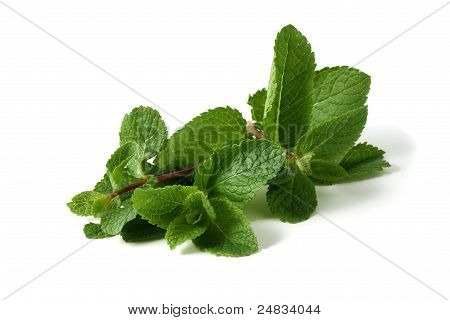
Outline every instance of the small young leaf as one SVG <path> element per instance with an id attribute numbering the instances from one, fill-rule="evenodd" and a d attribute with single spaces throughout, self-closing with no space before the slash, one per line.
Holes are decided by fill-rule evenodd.
<path id="1" fill-rule="evenodd" d="M 129 242 L 140 242 L 153 240 L 160 239 L 164 238 L 165 230 L 149 223 L 148 221 L 143 219 L 139 216 L 125 224 L 120 234 L 124 241 Z"/>
<path id="2" fill-rule="evenodd" d="M 172 220 L 168 227 L 166 234 L 166 239 L 171 249 L 175 248 L 179 245 L 189 240 L 193 240 L 201 235 L 207 230 L 208 226 L 208 220 L 203 220 L 196 223 L 189 223 L 187 220 L 186 215 L 181 215 Z"/>
<path id="3" fill-rule="evenodd" d="M 210 158 L 197 168 L 195 176 L 195 184 L 199 189 L 208 193 L 209 198 L 218 197 L 224 197 L 231 201 L 237 205 L 242 206 L 251 199 L 260 188 L 265 185 L 267 181 L 275 177 L 282 166 L 285 158 L 283 150 L 271 142 L 263 140 L 251 140 L 243 142 L 239 145 L 228 146 L 218 151 Z"/>
<path id="4" fill-rule="evenodd" d="M 199 190 L 195 187 L 191 187 L 175 185 L 176 186 L 167 186 L 163 188 L 158 188 L 154 189 L 149 187 L 136 189 L 132 197 L 133 207 L 142 217 L 150 222 L 150 223 L 166 229 L 174 218 L 183 213 L 185 209 L 183 205 L 185 200 L 188 195 Z"/>
<path id="5" fill-rule="evenodd" d="M 274 56 L 267 93 L 267 98 L 265 106 L 265 117 L 263 123 L 264 130 L 269 139 L 287 148 L 293 147 L 301 136 L 305 133 L 309 126 L 312 107 L 312 102 L 311 93 L 313 86 L 313 79 L 315 67 L 315 59 L 310 45 L 305 37 L 292 25 L 288 25 L 279 32 L 275 41 Z"/>
<path id="6" fill-rule="evenodd" d="M 167 128 L 159 113 L 155 110 L 149 107 L 140 106 L 134 109 L 128 114 L 123 119 L 120 132 L 120 143 L 123 145 L 131 141 L 136 143 L 142 151 L 143 160 L 146 160 L 156 155 L 162 148 L 167 138 Z"/>
<path id="7" fill-rule="evenodd" d="M 264 116 L 265 104 L 267 96 L 267 91 L 264 87 L 263 89 L 257 91 L 252 95 L 249 96 L 247 103 L 252 107 L 252 112 L 251 110 L 253 120 L 260 123 L 263 121 Z"/>
<path id="8" fill-rule="evenodd" d="M 379 149 L 376 147 L 366 143 L 361 143 L 356 145 L 347 153 L 343 159 L 340 164 L 347 170 L 348 176 L 346 180 L 367 178 L 376 174 L 380 172 L 385 168 L 390 167 L 389 163 L 383 159 L 384 151 Z"/>
<path id="9" fill-rule="evenodd" d="M 109 193 L 113 192 L 113 188 L 111 184 L 110 178 L 109 178 L 108 174 L 105 174 L 102 180 L 97 183 L 94 188 L 94 191 L 105 194 L 109 194 Z"/>
<path id="10" fill-rule="evenodd" d="M 107 209 L 108 201 L 109 203 L 109 198 L 105 195 L 98 192 L 92 191 L 85 191 L 73 197 L 71 203 L 70 201 L 67 205 L 71 211 L 75 214 L 82 216 L 88 216 L 95 215 L 100 212 Z"/>
<path id="11" fill-rule="evenodd" d="M 183 213 L 170 222 L 166 235 L 166 239 L 171 249 L 172 249 L 186 241 L 191 240 L 196 238 L 205 232 L 209 224 L 209 221 L 215 219 L 216 215 L 213 208 L 204 193 L 200 191 L 198 191 L 187 196 L 183 205 L 186 208 Z"/>
<path id="12" fill-rule="evenodd" d="M 108 161 L 106 165 L 107 169 L 107 173 L 109 177 L 114 190 L 117 190 L 124 186 L 133 182 L 137 179 L 142 177 L 141 172 L 137 166 L 136 159 L 139 155 L 139 147 L 137 143 L 131 141 L 125 144 L 124 144 L 117 149 L 113 154 Z"/>
<path id="13" fill-rule="evenodd" d="M 83 230 L 86 237 L 86 238 L 91 239 L 100 239 L 105 238 L 112 237 L 112 236 L 103 232 L 101 226 L 98 224 L 93 223 L 89 223 L 84 226 Z"/>
<path id="14" fill-rule="evenodd" d="M 323 122 L 316 126 L 311 128 L 306 134 L 302 136 L 294 150 L 297 155 L 301 157 L 313 155 L 315 159 L 319 159 L 339 162 L 344 156 L 359 137 L 365 125 L 367 117 L 367 107 L 361 107 L 346 113 L 342 115 Z"/>
<path id="15" fill-rule="evenodd" d="M 208 219 L 215 220 L 216 216 L 215 212 L 208 199 L 204 193 L 200 191 L 191 194 L 187 196 L 185 201 L 184 206 L 189 209 L 186 214 L 188 223 L 194 223 L 200 221 L 204 219 Z"/>
<path id="16" fill-rule="evenodd" d="M 249 255 L 259 250 L 258 243 L 249 222 L 241 210 L 235 206 L 228 200 L 216 198 L 209 200 L 217 215 L 215 220 L 211 222 L 205 233 L 193 240 L 194 244 L 200 249 L 214 254 L 220 256 L 236 257 Z"/>
<path id="17" fill-rule="evenodd" d="M 270 185 L 267 194 L 267 198 L 269 209 L 275 216 L 279 217 L 281 221 L 291 223 L 297 223 L 308 219 L 315 210 L 317 203 L 315 187 L 308 177 L 298 169 L 294 169 L 290 178 L 290 179 L 282 183 Z"/>
<path id="18" fill-rule="evenodd" d="M 115 235 L 119 234 L 126 223 L 130 221 L 136 217 L 136 212 L 132 206 L 129 200 L 121 206 L 117 208 L 113 208 L 103 213 L 101 220 L 101 227 L 104 232 L 111 235 Z"/>
<path id="19" fill-rule="evenodd" d="M 154 163 L 163 172 L 171 170 L 183 169 L 200 163 L 211 155 L 216 150 L 226 145 L 237 143 L 244 139 L 245 135 L 246 122 L 242 117 L 240 112 L 229 107 L 219 107 L 203 113 L 192 120 L 181 129 L 171 136 L 165 147 L 157 156 Z"/>
<path id="20" fill-rule="evenodd" d="M 354 109 L 364 106 L 370 87 L 370 76 L 356 69 L 348 67 L 337 67 L 329 68 L 327 67 L 315 72 L 313 94 L 312 92 L 313 108 L 311 118 L 311 125 L 315 126 L 320 123 L 343 114 Z"/>

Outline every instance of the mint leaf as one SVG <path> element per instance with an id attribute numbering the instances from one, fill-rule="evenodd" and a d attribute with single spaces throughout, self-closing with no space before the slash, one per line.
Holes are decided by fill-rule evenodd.
<path id="1" fill-rule="evenodd" d="M 187 196 L 184 205 L 188 210 L 186 213 L 187 221 L 192 224 L 201 221 L 205 219 L 210 219 L 215 220 L 216 216 L 215 212 L 208 199 L 204 193 L 200 191 L 195 192 Z"/>
<path id="2" fill-rule="evenodd" d="M 270 211 L 283 222 L 294 223 L 300 222 L 308 219 L 315 210 L 317 203 L 315 187 L 309 178 L 298 169 L 293 169 L 291 176 L 282 183 L 270 185 L 267 194 L 267 200 Z"/>
<path id="3" fill-rule="evenodd" d="M 111 235 L 116 235 L 120 233 L 124 225 L 136 217 L 136 212 L 129 201 L 125 201 L 124 204 L 117 208 L 113 208 L 103 213 L 101 220 L 101 227 L 104 232 Z"/>
<path id="4" fill-rule="evenodd" d="M 333 161 L 317 160 L 312 159 L 310 163 L 310 172 L 308 175 L 315 179 L 319 180 L 323 183 L 335 183 L 341 180 L 346 178 L 348 175 L 346 171 L 343 167 Z"/>
<path id="5" fill-rule="evenodd" d="M 109 198 L 105 195 L 98 192 L 92 191 L 84 191 L 77 195 L 72 198 L 72 201 L 67 204 L 70 210 L 75 214 L 82 216 L 89 216 L 93 215 L 94 216 L 98 213 L 105 210 L 109 204 Z"/>
<path id="6" fill-rule="evenodd" d="M 334 67 L 332 68 L 324 68 L 315 72 L 313 94 L 312 92 L 313 107 L 311 121 L 311 125 L 315 126 L 322 122 L 341 115 L 354 109 L 364 106 L 370 87 L 370 76 L 356 69 L 348 67 Z"/>
<path id="7" fill-rule="evenodd" d="M 140 106 L 134 109 L 128 114 L 123 119 L 120 132 L 120 143 L 123 145 L 131 141 L 136 143 L 140 148 L 143 153 L 142 158 L 146 160 L 156 155 L 162 148 L 167 138 L 167 128 L 159 113 L 155 110 L 149 107 Z"/>
<path id="8" fill-rule="evenodd" d="M 129 242 L 140 242 L 161 239 L 164 237 L 166 231 L 163 229 L 151 224 L 147 221 L 143 219 L 139 216 L 125 224 L 120 234 L 124 241 Z"/>
<path id="9" fill-rule="evenodd" d="M 117 190 L 126 185 L 130 184 L 138 179 L 143 177 L 142 173 L 135 158 L 139 156 L 139 147 L 137 143 L 133 142 L 129 142 L 119 147 L 113 154 L 108 161 L 106 165 L 107 169 L 107 173 L 109 177 L 114 190 Z"/>
<path id="10" fill-rule="evenodd" d="M 359 137 L 365 125 L 367 117 L 367 107 L 361 107 L 346 113 L 342 115 L 323 122 L 316 126 L 311 128 L 306 134 L 302 136 L 294 150 L 297 155 L 301 157 L 313 155 L 315 159 L 340 161 Z"/>
<path id="11" fill-rule="evenodd" d="M 249 255 L 259 250 L 258 243 L 249 222 L 241 210 L 235 206 L 230 201 L 220 198 L 210 200 L 212 206 L 217 215 L 215 220 L 211 222 L 206 232 L 197 238 L 193 240 L 194 244 L 200 249 L 214 254 L 220 256 L 236 257 Z"/>
<path id="12" fill-rule="evenodd" d="M 132 197 L 133 207 L 142 217 L 150 222 L 150 223 L 162 228 L 166 229 L 174 218 L 183 213 L 185 209 L 183 206 L 185 200 L 188 195 L 199 190 L 195 187 L 181 186 L 177 185 L 175 186 L 167 186 L 163 188 L 158 188 L 154 189 L 149 187 L 136 189 Z"/>
<path id="13" fill-rule="evenodd" d="M 288 25 L 281 30 L 278 34 L 275 42 L 274 57 L 267 93 L 267 98 L 265 108 L 265 118 L 263 122 L 264 131 L 271 140 L 287 148 L 294 147 L 297 141 L 306 131 L 309 125 L 312 108 L 312 102 L 311 93 L 313 86 L 313 79 L 315 67 L 315 59 L 310 45 L 305 37 L 292 25 Z"/>
<path id="14" fill-rule="evenodd" d="M 372 176 L 380 172 L 385 168 L 390 167 L 390 164 L 386 161 L 383 158 L 385 152 L 381 150 L 376 147 L 366 143 L 360 143 L 351 148 L 342 160 L 340 164 L 347 170 L 348 175 L 348 179 L 363 178 L 367 177 Z"/>
<path id="15" fill-rule="evenodd" d="M 165 147 L 157 156 L 154 163 L 162 171 L 181 169 L 198 164 L 211 155 L 216 150 L 226 145 L 237 143 L 244 139 L 245 135 L 246 122 L 242 117 L 240 112 L 229 107 L 219 107 L 203 113 L 192 120 L 181 129 L 171 136 Z"/>
<path id="16" fill-rule="evenodd" d="M 253 197 L 258 190 L 269 180 L 275 176 L 282 166 L 285 158 L 283 150 L 269 141 L 259 140 L 250 140 L 243 142 L 239 145 L 228 146 L 218 151 L 210 158 L 197 168 L 195 175 L 195 180 L 194 185 L 200 189 L 208 193 L 209 198 L 218 197 L 224 197 L 238 205 L 242 206 Z"/>
<path id="17" fill-rule="evenodd" d="M 103 232 L 101 226 L 98 224 L 93 223 L 89 223 L 84 226 L 83 230 L 86 237 L 86 238 L 91 239 L 99 239 L 111 237 L 112 236 Z"/>
<path id="18" fill-rule="evenodd" d="M 170 224 L 167 230 L 166 239 L 171 249 L 172 249 L 186 241 L 195 239 L 206 231 L 211 221 L 216 220 L 216 214 L 212 206 L 203 192 L 199 191 L 189 195 L 184 202 L 185 209 L 186 207 L 185 213 L 175 218 Z"/>
<path id="19" fill-rule="evenodd" d="M 267 91 L 264 87 L 263 89 L 259 90 L 252 95 L 250 95 L 247 102 L 252 108 L 252 119 L 257 122 L 262 122 L 264 117 L 265 104 L 267 96 Z"/>
<path id="20" fill-rule="evenodd" d="M 166 234 L 166 239 L 171 249 L 175 248 L 179 245 L 189 240 L 192 240 L 203 234 L 208 228 L 208 220 L 202 220 L 196 223 L 188 223 L 186 215 L 181 215 L 172 220 L 168 227 Z"/>
<path id="21" fill-rule="evenodd" d="M 109 193 L 113 192 L 113 188 L 110 180 L 108 174 L 105 174 L 101 181 L 100 181 L 95 185 L 94 190 L 94 191 L 105 194 L 109 194 Z"/>

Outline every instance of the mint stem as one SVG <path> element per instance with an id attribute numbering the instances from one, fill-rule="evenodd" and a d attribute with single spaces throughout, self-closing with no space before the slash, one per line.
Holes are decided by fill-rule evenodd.
<path id="1" fill-rule="evenodd" d="M 195 166 L 191 166 L 191 167 L 186 168 L 176 171 L 160 175 L 156 176 L 156 179 L 160 182 L 161 182 L 172 179 L 177 177 L 181 177 L 186 176 L 193 172 L 195 168 Z"/>
<path id="2" fill-rule="evenodd" d="M 160 175 L 155 176 L 156 179 L 160 182 L 166 181 L 177 177 L 181 177 L 186 176 L 193 172 L 196 166 L 192 166 L 187 168 L 172 172 L 167 173 Z M 133 190 L 142 186 L 148 182 L 148 179 L 143 179 L 138 181 L 124 187 L 123 188 L 109 194 L 108 197 L 112 199 L 112 198 L 116 197 Z"/>
<path id="3" fill-rule="evenodd" d="M 248 121 L 246 126 L 246 130 L 249 134 L 253 135 L 256 139 L 265 140 L 266 138 L 265 134 L 256 127 L 254 122 L 250 121 Z"/>

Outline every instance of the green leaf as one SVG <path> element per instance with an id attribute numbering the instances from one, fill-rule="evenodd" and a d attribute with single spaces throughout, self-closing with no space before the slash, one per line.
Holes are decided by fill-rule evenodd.
<path id="1" fill-rule="evenodd" d="M 200 191 L 191 194 L 187 196 L 184 205 L 188 210 L 186 214 L 188 223 L 195 223 L 201 221 L 205 219 L 210 219 L 215 220 L 216 216 L 215 212 L 208 199 L 204 193 Z"/>
<path id="2" fill-rule="evenodd" d="M 160 227 L 166 229 L 174 218 L 183 213 L 185 209 L 183 205 L 185 200 L 188 195 L 199 190 L 195 187 L 193 187 L 174 185 L 176 186 L 167 186 L 163 188 L 158 188 L 154 189 L 149 187 L 136 189 L 132 197 L 133 207 L 142 217 L 151 223 Z"/>
<path id="3" fill-rule="evenodd" d="M 243 142 L 239 145 L 228 146 L 220 150 L 198 167 L 195 174 L 195 184 L 199 189 L 208 193 L 209 198 L 218 197 L 224 197 L 233 202 L 237 205 L 242 206 L 251 199 L 260 188 L 265 185 L 267 181 L 275 177 L 282 166 L 285 158 L 283 150 L 276 145 L 268 141 L 260 140 L 251 140 Z"/>
<path id="4" fill-rule="evenodd" d="M 98 224 L 93 223 L 89 223 L 84 226 L 83 230 L 86 237 L 86 238 L 91 239 L 99 239 L 111 237 L 112 236 L 103 232 L 101 226 Z"/>
<path id="5" fill-rule="evenodd" d="M 108 172 L 112 174 L 117 168 L 122 167 L 127 164 L 130 159 L 138 154 L 139 147 L 137 143 L 133 142 L 128 142 L 128 143 L 121 145 L 111 156 L 106 165 Z"/>
<path id="6" fill-rule="evenodd" d="M 100 181 L 95 185 L 94 190 L 94 191 L 105 194 L 109 194 L 109 193 L 113 192 L 113 188 L 111 184 L 111 182 L 107 173 L 106 173 L 101 181 Z"/>
<path id="7" fill-rule="evenodd" d="M 361 107 L 346 113 L 340 116 L 323 122 L 316 126 L 311 128 L 306 134 L 302 136 L 294 150 L 297 155 L 301 157 L 313 155 L 315 159 L 319 159 L 339 162 L 344 156 L 359 137 L 365 125 L 367 117 L 367 107 Z"/>
<path id="8" fill-rule="evenodd" d="M 312 96 L 313 102 L 313 107 L 311 121 L 311 125 L 315 126 L 320 123 L 343 114 L 354 109 L 364 106 L 370 87 L 370 76 L 356 69 L 348 67 L 334 67 L 332 68 L 325 68 L 315 72 L 314 83 L 314 88 Z"/>
<path id="9" fill-rule="evenodd" d="M 120 141 L 121 145 L 127 144 L 129 141 L 134 142 L 138 145 L 142 152 L 143 160 L 146 160 L 156 155 L 162 148 L 167 138 L 167 129 L 165 124 L 159 113 L 155 110 L 149 107 L 140 106 L 134 109 L 128 114 L 123 119 L 120 132 Z"/>
<path id="10" fill-rule="evenodd" d="M 300 222 L 308 219 L 316 209 L 317 203 L 315 187 L 309 178 L 298 169 L 294 169 L 290 178 L 284 181 L 283 183 L 270 185 L 267 194 L 267 200 L 270 211 L 283 222 L 294 223 Z"/>
<path id="11" fill-rule="evenodd" d="M 82 216 L 89 216 L 94 215 L 94 216 L 98 213 L 107 209 L 109 205 L 109 198 L 105 195 L 98 192 L 92 191 L 84 191 L 77 195 L 72 198 L 72 201 L 67 204 L 70 210 L 75 214 Z"/>
<path id="12" fill-rule="evenodd" d="M 102 215 L 101 222 L 101 227 L 104 232 L 111 235 L 115 235 L 119 234 L 126 223 L 130 221 L 136 217 L 136 212 L 129 201 L 126 201 L 124 204 L 117 208 L 113 208 L 107 211 Z"/>
<path id="13" fill-rule="evenodd" d="M 181 129 L 171 136 L 165 147 L 157 156 L 154 163 L 162 172 L 186 168 L 200 163 L 211 155 L 216 150 L 226 145 L 237 143 L 244 139 L 246 132 L 246 122 L 242 117 L 240 112 L 229 107 L 219 107 L 203 113 L 192 120 Z"/>
<path id="14" fill-rule="evenodd" d="M 122 230 L 120 234 L 124 241 L 129 242 L 140 242 L 153 240 L 165 238 L 164 237 L 166 231 L 163 229 L 151 224 L 147 221 L 143 219 L 138 215 L 136 218 L 126 223 Z"/>
<path id="15" fill-rule="evenodd" d="M 204 193 L 198 190 L 197 192 L 193 193 L 186 197 L 184 204 L 186 209 L 184 213 L 174 219 L 169 225 L 166 235 L 166 239 L 171 249 L 173 249 L 186 241 L 195 239 L 206 231 L 211 221 L 216 220 L 216 214 L 211 204 Z"/>
<path id="16" fill-rule="evenodd" d="M 275 41 L 274 56 L 267 93 L 267 98 L 265 106 L 265 117 L 263 123 L 264 130 L 267 136 L 273 141 L 287 148 L 295 146 L 296 142 L 307 130 L 309 125 L 312 108 L 312 102 L 311 93 L 313 86 L 313 79 L 315 67 L 315 59 L 310 45 L 305 37 L 292 25 L 288 25 L 279 32 Z"/>
<path id="17" fill-rule="evenodd" d="M 257 122 L 262 122 L 264 117 L 265 104 L 267 96 L 267 91 L 264 87 L 263 89 L 257 91 L 252 95 L 250 95 L 247 102 L 252 108 L 252 119 Z"/>
<path id="18" fill-rule="evenodd" d="M 203 220 L 196 223 L 188 223 L 186 215 L 180 215 L 173 220 L 169 225 L 166 234 L 166 239 L 171 249 L 175 248 L 179 245 L 189 240 L 193 240 L 201 235 L 207 230 L 208 226 L 208 220 Z"/>
<path id="19" fill-rule="evenodd" d="M 113 154 L 108 161 L 106 165 L 107 169 L 107 173 L 109 177 L 114 190 L 117 190 L 126 185 L 130 184 L 140 178 L 143 178 L 142 172 L 139 167 L 140 164 L 138 163 L 137 158 L 139 155 L 139 147 L 137 143 L 133 142 L 129 142 L 119 147 Z"/>
<path id="20" fill-rule="evenodd" d="M 390 167 L 390 164 L 386 161 L 383 158 L 385 152 L 381 150 L 376 147 L 366 143 L 361 143 L 356 145 L 347 153 L 343 159 L 340 164 L 347 170 L 348 176 L 347 180 L 363 178 L 369 177 L 379 173 L 385 168 Z"/>
<path id="21" fill-rule="evenodd" d="M 331 161 L 319 160 L 311 160 L 310 165 L 310 172 L 308 175 L 315 179 L 319 180 L 323 183 L 335 183 L 347 177 L 347 173 L 345 169 L 341 166 L 335 162 Z"/>
<path id="22" fill-rule="evenodd" d="M 233 257 L 246 256 L 256 252 L 259 248 L 258 243 L 249 222 L 241 210 L 235 206 L 230 201 L 220 198 L 210 200 L 212 206 L 217 215 L 215 220 L 211 222 L 206 232 L 197 238 L 193 240 L 194 244 L 201 250 L 212 253 L 219 256 L 226 256 Z"/>

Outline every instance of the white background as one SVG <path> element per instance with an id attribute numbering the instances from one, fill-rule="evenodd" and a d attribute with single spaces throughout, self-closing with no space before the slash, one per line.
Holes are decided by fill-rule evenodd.
<path id="1" fill-rule="evenodd" d="M 171 252 L 163 241 L 143 244 L 126 244 L 119 238 L 93 241 L 0 303 L 0 319 L 16 319 L 34 315 L 52 319 L 135 318 L 127 314 L 127 306 L 156 306 L 163 303 L 246 307 L 247 313 L 235 319 L 253 318 L 257 304 L 321 304 L 322 314 L 305 318 L 330 319 L 424 319 L 448 319 L 450 280 L 449 228 L 450 224 L 449 166 L 450 4 L 357 65 L 372 77 L 368 122 L 362 139 L 385 149 L 392 166 L 382 177 L 367 181 L 318 189 L 320 215 L 297 225 L 282 224 L 271 216 L 264 204 L 262 191 L 247 209 L 263 250 L 249 258 L 220 258 L 196 251 L 190 244 Z M 279 1 L 30 1 L 4 0 L 10 6 L 167 111 L 161 112 L 172 132 L 182 125 L 169 114 L 184 122 L 208 108 L 227 105 L 240 109 L 248 119 L 247 95 L 267 84 L 276 33 L 284 24 L 293 24 L 307 36 L 316 54 L 317 66 L 353 65 L 446 3 L 442 1 L 401 2 L 393 1 Z M 81 231 L 87 220 L 71 214 L 65 204 L 74 194 L 90 188 L 103 174 L 105 161 L 118 145 L 118 131 L 123 115 L 136 106 L 150 103 L 5 7 L 0 0 L 0 250 L 0 296 L 5 297 L 88 242 Z M 299 315 L 278 317 L 297 319 Z M 181 319 L 201 319 L 187 315 Z"/>

